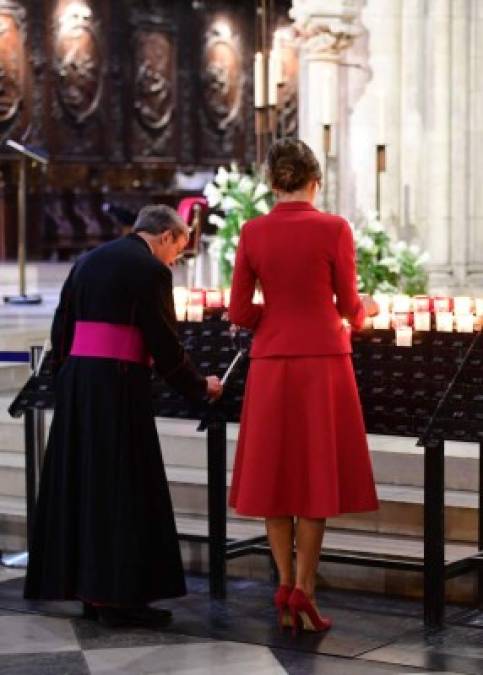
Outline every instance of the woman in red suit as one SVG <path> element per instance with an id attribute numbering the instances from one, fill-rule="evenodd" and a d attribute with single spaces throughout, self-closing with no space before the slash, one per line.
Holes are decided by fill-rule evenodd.
<path id="1" fill-rule="evenodd" d="M 265 518 L 268 537 L 281 582 L 274 599 L 282 625 L 293 625 L 293 629 L 324 630 L 330 627 L 330 619 L 321 617 L 314 602 L 315 579 L 326 518 L 349 512 L 374 511 L 378 506 L 361 409 L 352 366 L 350 333 L 341 319 L 346 318 L 354 329 L 361 329 L 366 311 L 372 314 L 377 307 L 370 298 L 361 299 L 357 293 L 354 245 L 350 227 L 342 217 L 320 212 L 312 205 L 321 180 L 321 169 L 311 149 L 301 141 L 282 138 L 271 147 L 267 160 L 269 177 L 277 202 L 270 213 L 247 222 L 242 229 L 234 270 L 229 320 L 254 332 L 229 504 L 240 514 Z M 257 281 L 263 290 L 264 306 L 256 305 L 251 301 Z M 294 539 L 296 547 L 295 568 L 292 555 Z"/>

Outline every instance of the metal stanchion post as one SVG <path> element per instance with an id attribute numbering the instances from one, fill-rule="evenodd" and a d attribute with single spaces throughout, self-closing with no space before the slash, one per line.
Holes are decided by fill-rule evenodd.
<path id="1" fill-rule="evenodd" d="M 208 425 L 207 435 L 208 455 L 208 499 L 209 533 L 209 573 L 210 595 L 215 598 L 226 598 L 226 520 L 227 516 L 226 493 L 226 422 L 219 419 L 213 419 Z"/>
<path id="2" fill-rule="evenodd" d="M 440 441 L 436 447 L 425 447 L 424 452 L 424 623 L 430 627 L 441 627 L 444 621 L 445 601 L 445 569 L 444 546 L 444 441 Z"/>

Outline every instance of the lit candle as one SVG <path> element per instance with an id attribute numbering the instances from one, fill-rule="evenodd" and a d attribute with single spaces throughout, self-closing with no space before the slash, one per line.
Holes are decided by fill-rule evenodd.
<path id="1" fill-rule="evenodd" d="M 430 331 L 431 327 L 431 314 L 429 311 L 423 312 L 424 311 L 419 311 L 414 313 L 414 331 Z"/>
<path id="2" fill-rule="evenodd" d="M 206 308 L 218 308 L 223 307 L 223 291 L 218 289 L 207 289 L 206 292 Z"/>
<path id="3" fill-rule="evenodd" d="M 175 303 L 175 309 L 176 317 L 178 321 L 183 321 L 186 319 L 186 315 L 187 305 L 186 303 Z"/>
<path id="4" fill-rule="evenodd" d="M 392 326 L 396 329 L 400 327 L 404 327 L 409 326 L 410 320 L 410 316 L 409 312 L 394 312 L 392 318 Z"/>
<path id="5" fill-rule="evenodd" d="M 253 303 L 256 304 L 260 305 L 264 303 L 264 301 L 263 294 L 261 290 L 257 289 L 254 293 L 253 298 Z"/>
<path id="6" fill-rule="evenodd" d="M 411 300 L 409 296 L 405 295 L 396 295 L 393 299 L 393 312 L 397 313 L 401 313 L 405 312 L 406 313 L 410 312 L 411 308 Z"/>
<path id="7" fill-rule="evenodd" d="M 187 309 L 187 321 L 200 322 L 204 319 L 203 318 L 204 309 L 202 305 L 196 305 L 188 304 Z"/>
<path id="8" fill-rule="evenodd" d="M 181 286 L 177 286 L 173 288 L 173 295 L 175 303 L 187 304 L 189 297 L 189 292 L 188 288 Z"/>
<path id="9" fill-rule="evenodd" d="M 374 298 L 379 308 L 379 314 L 389 314 L 391 307 L 391 296 L 384 294 L 374 294 Z"/>
<path id="10" fill-rule="evenodd" d="M 269 77 L 268 100 L 268 104 L 271 106 L 276 106 L 278 97 L 278 86 L 279 68 L 278 64 L 279 60 L 279 56 L 276 50 L 272 49 L 269 56 Z"/>
<path id="11" fill-rule="evenodd" d="M 391 317 L 389 313 L 381 313 L 373 317 L 373 329 L 390 329 Z"/>
<path id="12" fill-rule="evenodd" d="M 396 346 L 403 347 L 412 347 L 412 328 L 408 326 L 401 326 L 396 329 Z"/>
<path id="13" fill-rule="evenodd" d="M 413 298 L 413 308 L 415 313 L 420 312 L 426 313 L 430 311 L 430 300 L 428 296 L 422 295 L 418 295 Z"/>
<path id="14" fill-rule="evenodd" d="M 265 98 L 264 83 L 265 79 L 264 74 L 264 60 L 262 52 L 256 52 L 254 59 L 254 102 L 255 108 L 263 108 L 265 104 Z"/>
<path id="15" fill-rule="evenodd" d="M 231 288 L 226 288 L 223 293 L 224 295 L 224 305 L 225 307 L 229 307 L 230 304 Z"/>
<path id="16" fill-rule="evenodd" d="M 434 297 L 433 300 L 433 308 L 435 313 L 442 312 L 451 312 L 451 301 L 449 297 Z"/>
<path id="17" fill-rule="evenodd" d="M 194 288 L 189 290 L 189 304 L 195 306 L 199 306 L 203 307 L 205 304 L 205 289 Z"/>
<path id="18" fill-rule="evenodd" d="M 371 329 L 373 326 L 373 318 L 369 316 L 366 316 L 364 320 L 364 326 L 363 324 L 364 329 Z"/>
<path id="19" fill-rule="evenodd" d="M 476 315 L 479 317 L 483 316 L 483 298 L 476 298 L 475 301 L 475 305 Z"/>
<path id="20" fill-rule="evenodd" d="M 453 332 L 454 317 L 452 312 L 444 311 L 438 311 L 435 316 L 436 318 L 436 330 L 442 332 Z"/>
<path id="21" fill-rule="evenodd" d="M 472 311 L 472 300 L 470 297 L 462 296 L 458 296 L 453 299 L 454 307 L 454 313 L 457 315 L 469 315 Z"/>
<path id="22" fill-rule="evenodd" d="M 457 332 L 471 333 L 474 329 L 474 320 L 475 318 L 473 314 L 457 314 L 456 317 L 456 328 Z"/>

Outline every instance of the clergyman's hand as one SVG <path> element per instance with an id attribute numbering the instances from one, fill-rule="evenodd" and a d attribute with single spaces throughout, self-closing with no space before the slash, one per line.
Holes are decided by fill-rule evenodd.
<path id="1" fill-rule="evenodd" d="M 215 400 L 219 398 L 222 394 L 223 390 L 223 386 L 220 380 L 217 376 L 206 376 L 207 386 L 207 395 L 211 400 Z"/>

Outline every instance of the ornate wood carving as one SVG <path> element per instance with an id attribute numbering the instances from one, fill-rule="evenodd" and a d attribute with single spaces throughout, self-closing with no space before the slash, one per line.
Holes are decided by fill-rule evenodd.
<path id="1" fill-rule="evenodd" d="M 174 115 L 176 104 L 177 56 L 172 7 L 168 5 L 160 6 L 155 3 L 149 3 L 143 12 L 135 8 L 130 11 L 130 28 L 132 49 L 129 55 L 131 84 L 128 89 L 129 103 L 126 108 L 129 112 L 130 120 L 130 155 L 137 161 L 149 159 L 168 163 L 176 161 L 177 149 L 176 135 L 177 125 Z"/>
<path id="2" fill-rule="evenodd" d="M 4 137 L 9 134 L 13 126 L 20 116 L 20 111 L 26 97 L 27 72 L 26 53 L 26 43 L 27 29 L 25 8 L 17 2 L 6 0 L 0 0 L 0 136 Z"/>
<path id="3" fill-rule="evenodd" d="M 244 163 L 247 159 L 246 155 L 248 135 L 253 136 L 253 113 L 251 104 L 250 88 L 253 30 L 241 6 L 223 9 L 222 3 L 216 2 L 213 8 L 203 10 L 203 19 L 199 50 L 199 88 L 193 92 L 194 99 L 192 103 L 197 111 L 197 122 L 199 142 L 197 147 L 201 163 L 218 164 L 230 158 Z M 197 102 L 201 97 L 202 105 Z"/>
<path id="4" fill-rule="evenodd" d="M 103 85 L 103 56 L 101 46 L 100 24 L 95 19 L 91 7 L 81 0 L 72 0 L 71 2 L 61 3 L 54 17 L 54 55 L 53 66 L 58 100 L 65 111 L 76 123 L 82 123 L 97 110 L 102 93 Z"/>
<path id="5" fill-rule="evenodd" d="M 96 3 L 92 0 L 46 0 L 49 4 L 48 22 L 53 29 L 50 36 L 48 57 L 50 65 L 50 76 L 46 84 L 45 111 L 50 153 L 56 159 L 98 161 L 109 156 L 111 143 L 111 129 L 109 121 L 108 92 L 106 84 L 107 70 L 106 58 L 109 53 L 109 33 L 103 31 L 109 24 L 109 2 Z"/>
<path id="6" fill-rule="evenodd" d="M 239 35 L 232 33 L 228 24 L 220 19 L 215 19 L 205 32 L 204 39 L 201 77 L 203 84 L 203 97 L 207 117 L 218 131 L 223 132 L 236 120 L 240 112 L 243 87 L 242 53 Z"/>

